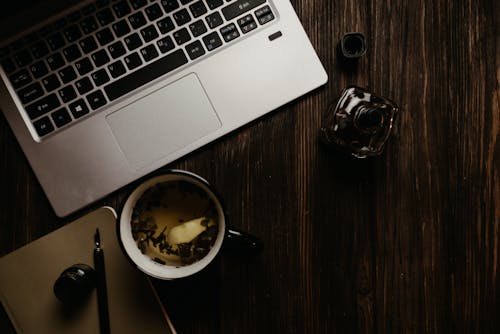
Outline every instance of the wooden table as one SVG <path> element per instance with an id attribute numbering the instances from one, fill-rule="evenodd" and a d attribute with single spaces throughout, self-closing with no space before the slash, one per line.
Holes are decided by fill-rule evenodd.
<path id="1" fill-rule="evenodd" d="M 368 1 L 292 0 L 295 8 L 330 77 L 328 84 L 168 166 L 198 173 L 213 183 L 224 198 L 231 225 L 259 236 L 265 242 L 265 250 L 259 257 L 247 258 L 233 254 L 223 254 L 201 274 L 183 281 L 158 283 L 160 293 L 179 333 L 328 333 L 455 332 L 500 333 L 500 173 L 499 164 L 500 86 L 500 2 L 483 0 L 453 1 Z M 335 101 L 343 88 L 350 84 L 357 84 L 396 101 L 402 107 L 397 130 L 382 157 L 366 160 L 356 160 L 329 152 L 318 144 L 317 135 L 328 106 Z M 2 115 L 0 119 L 0 184 L 4 198 L 0 203 L 0 255 L 6 254 L 71 221 L 56 218 Z M 368 36 L 368 51 L 354 71 L 340 66 L 335 47 L 341 36 L 350 31 L 362 31 Z M 131 187 L 126 187 L 93 206 L 119 204 Z M 8 318 L 1 314 L 0 333 L 12 333 Z"/>

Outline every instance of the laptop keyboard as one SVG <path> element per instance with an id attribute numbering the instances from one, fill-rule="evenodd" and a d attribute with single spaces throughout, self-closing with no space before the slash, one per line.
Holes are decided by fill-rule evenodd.
<path id="1" fill-rule="evenodd" d="M 40 137 L 53 133 L 100 109 L 110 102 L 126 95 L 146 84 L 195 60 L 208 56 L 226 44 L 234 43 L 243 36 L 274 20 L 275 16 L 266 0 L 117 0 L 99 0 L 35 32 L 23 37 L 0 50 L 1 64 Z"/>

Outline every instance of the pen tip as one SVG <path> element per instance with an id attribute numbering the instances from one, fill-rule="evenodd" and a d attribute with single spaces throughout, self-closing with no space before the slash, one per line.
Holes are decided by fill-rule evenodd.
<path id="1" fill-rule="evenodd" d="M 96 228 L 95 236 L 94 237 L 96 246 L 99 247 L 100 245 L 100 235 L 99 230 L 100 229 Z"/>

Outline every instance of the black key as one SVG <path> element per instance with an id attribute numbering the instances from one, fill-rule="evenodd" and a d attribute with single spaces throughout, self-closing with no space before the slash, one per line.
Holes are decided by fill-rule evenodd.
<path id="1" fill-rule="evenodd" d="M 14 59 L 16 63 L 19 67 L 23 67 L 31 63 L 32 62 L 32 58 L 30 54 L 27 50 L 23 50 L 15 54 L 14 55 Z"/>
<path id="2" fill-rule="evenodd" d="M 180 6 L 177 0 L 162 0 L 161 3 L 166 13 L 169 13 L 173 11 L 178 8 Z"/>
<path id="3" fill-rule="evenodd" d="M 193 1 L 194 0 L 180 0 L 183 5 L 187 4 Z M 228 1 L 232 1 L 230 0 L 225 0 Z"/>
<path id="4" fill-rule="evenodd" d="M 183 25 L 191 20 L 191 18 L 187 10 L 186 9 L 182 9 L 173 14 L 175 20 L 178 26 L 182 26 Z"/>
<path id="5" fill-rule="evenodd" d="M 127 47 L 129 51 L 131 51 L 143 45 L 142 41 L 137 33 L 134 33 L 124 38 L 124 40 Z"/>
<path id="6" fill-rule="evenodd" d="M 80 27 L 82 30 L 84 34 L 88 34 L 98 29 L 98 25 L 94 17 L 90 16 L 85 18 L 80 22 Z"/>
<path id="7" fill-rule="evenodd" d="M 96 33 L 97 40 L 98 40 L 101 46 L 103 46 L 113 41 L 114 39 L 113 35 L 110 29 L 108 28 L 104 28 Z"/>
<path id="8" fill-rule="evenodd" d="M 93 66 L 90 60 L 87 57 L 80 60 L 75 63 L 75 66 L 77 70 L 80 75 L 84 75 L 84 74 L 88 73 L 93 70 Z"/>
<path id="9" fill-rule="evenodd" d="M 82 35 L 82 34 L 78 26 L 76 25 L 72 25 L 64 30 L 64 34 L 68 42 L 73 42 L 79 39 Z"/>
<path id="10" fill-rule="evenodd" d="M 113 78 L 116 78 L 122 75 L 126 72 L 125 66 L 123 65 L 122 61 L 119 60 L 107 66 L 110 73 Z"/>
<path id="11" fill-rule="evenodd" d="M 81 40 L 80 40 L 78 44 L 79 44 L 84 54 L 87 54 L 97 49 L 98 47 L 97 43 L 94 38 L 95 37 L 89 36 L 85 38 Z"/>
<path id="12" fill-rule="evenodd" d="M 46 58 L 46 60 L 51 70 L 55 70 L 61 67 L 65 64 L 65 62 L 61 54 L 59 53 L 55 53 Z"/>
<path id="13" fill-rule="evenodd" d="M 109 62 L 110 60 L 109 56 L 107 54 L 106 50 L 102 49 L 96 52 L 91 55 L 93 61 L 95 65 L 95 67 L 99 67 Z"/>
<path id="14" fill-rule="evenodd" d="M 52 74 L 42 79 L 42 83 L 44 86 L 46 91 L 49 92 L 54 90 L 59 87 L 61 86 L 60 82 L 58 78 L 55 74 Z"/>
<path id="15" fill-rule="evenodd" d="M 159 35 L 154 25 L 150 25 L 140 30 L 140 32 L 143 38 L 146 43 L 158 37 Z"/>
<path id="16" fill-rule="evenodd" d="M 171 18 L 169 17 L 165 17 L 165 18 L 158 21 L 157 24 L 157 25 L 159 29 L 162 34 L 165 34 L 171 31 L 175 28 L 175 26 Z"/>
<path id="17" fill-rule="evenodd" d="M 113 30 L 118 38 L 123 36 L 130 32 L 130 28 L 126 21 L 124 20 L 122 20 L 117 22 L 112 25 Z"/>
<path id="18" fill-rule="evenodd" d="M 202 20 L 199 20 L 189 25 L 190 30 L 194 37 L 198 37 L 208 31 L 207 30 L 206 26 Z"/>
<path id="19" fill-rule="evenodd" d="M 96 87 L 102 85 L 110 80 L 109 76 L 108 75 L 104 69 L 102 69 L 92 73 L 91 77 Z"/>
<path id="20" fill-rule="evenodd" d="M 56 33 L 48 37 L 46 40 L 51 50 L 54 51 L 64 46 L 65 44 L 65 42 L 63 36 L 58 32 L 56 32 Z"/>
<path id="21" fill-rule="evenodd" d="M 23 69 L 19 71 L 10 76 L 9 78 L 11 82 L 13 87 L 16 89 L 21 87 L 31 82 L 31 80 L 32 80 L 30 75 L 26 69 Z"/>
<path id="22" fill-rule="evenodd" d="M 173 33 L 173 36 L 176 41 L 178 45 L 184 44 L 185 43 L 191 39 L 190 35 L 187 29 L 185 28 L 183 28 Z"/>
<path id="23" fill-rule="evenodd" d="M 206 13 L 207 13 L 207 9 L 204 3 L 201 0 L 194 3 L 189 6 L 191 12 L 194 18 L 198 17 Z"/>
<path id="24" fill-rule="evenodd" d="M 18 95 L 22 103 L 25 104 L 29 103 L 42 96 L 43 96 L 44 92 L 42 86 L 37 82 L 34 83 L 18 91 Z"/>
<path id="25" fill-rule="evenodd" d="M 71 62 L 81 57 L 81 53 L 77 45 L 76 44 L 72 44 L 72 45 L 64 49 L 63 48 L 63 53 L 67 61 L 67 62 Z"/>
<path id="26" fill-rule="evenodd" d="M 69 22 L 75 22 L 79 20 L 82 16 L 82 14 L 78 11 L 77 11 L 68 15 L 66 18 Z"/>
<path id="27" fill-rule="evenodd" d="M 172 71 L 187 63 L 188 61 L 185 54 L 182 49 L 179 49 L 174 52 L 161 58 L 130 74 L 104 87 L 105 92 L 109 100 L 114 100 L 142 86 L 147 83 Z"/>
<path id="28" fill-rule="evenodd" d="M 51 114 L 52 120 L 53 120 L 57 127 L 61 127 L 71 122 L 71 117 L 68 112 L 66 108 L 61 108 Z"/>
<path id="29" fill-rule="evenodd" d="M 54 130 L 54 128 L 49 118 L 48 117 L 44 117 L 34 122 L 33 124 L 37 133 L 41 138 Z"/>
<path id="30" fill-rule="evenodd" d="M 8 74 L 13 73 L 11 72 L 15 71 L 16 67 L 13 61 L 9 58 L 6 58 L 1 61 L 1 65 L 5 72 Z"/>
<path id="31" fill-rule="evenodd" d="M 36 32 L 42 37 L 46 37 L 52 33 L 53 33 L 54 29 L 53 23 L 52 25 L 48 25 L 43 27 Z"/>
<path id="32" fill-rule="evenodd" d="M 35 79 L 39 78 L 47 74 L 48 73 L 48 69 L 44 62 L 42 61 L 38 61 L 30 66 L 30 71 Z"/>
<path id="33" fill-rule="evenodd" d="M 265 7 L 259 9 L 255 11 L 255 15 L 260 24 L 263 25 L 273 20 L 274 18 L 274 16 L 269 6 L 265 6 Z"/>
<path id="34" fill-rule="evenodd" d="M 95 2 L 97 8 L 102 8 L 107 6 L 108 4 L 109 6 L 110 0 L 97 0 L 96 3 Z"/>
<path id="35" fill-rule="evenodd" d="M 42 115 L 60 106 L 60 102 L 55 94 L 51 94 L 43 98 L 30 105 L 25 108 L 30 118 L 33 119 L 37 118 Z"/>
<path id="36" fill-rule="evenodd" d="M 208 51 L 211 51 L 221 46 L 222 45 L 222 41 L 219 36 L 217 32 L 213 32 L 203 37 L 202 39 Z"/>
<path id="37" fill-rule="evenodd" d="M 84 78 L 79 80 L 75 82 L 75 85 L 80 95 L 81 94 L 82 95 L 92 90 L 93 89 L 93 85 L 89 78 L 87 77 Z"/>
<path id="38" fill-rule="evenodd" d="M 83 99 L 79 99 L 69 105 L 69 108 L 72 114 L 75 119 L 79 118 L 89 113 L 89 110 L 84 100 Z"/>
<path id="39" fill-rule="evenodd" d="M 194 42 L 189 44 L 186 46 L 186 50 L 191 60 L 193 60 L 200 57 L 205 54 L 205 51 L 200 41 L 199 42 L 198 40 Z"/>
<path id="40" fill-rule="evenodd" d="M 58 90 L 59 95 L 63 102 L 65 103 L 70 101 L 76 98 L 77 97 L 75 89 L 70 85 Z"/>
<path id="41" fill-rule="evenodd" d="M 223 0 L 206 0 L 206 2 L 209 8 L 212 10 L 223 5 Z"/>
<path id="42" fill-rule="evenodd" d="M 60 30 L 66 26 L 68 25 L 68 20 L 66 18 L 62 18 L 60 19 L 59 19 L 53 23 L 53 30 Z"/>
<path id="43" fill-rule="evenodd" d="M 267 0 L 238 0 L 222 8 L 222 12 L 226 20 L 231 20 L 236 17 L 241 15 L 254 8 L 264 3 Z"/>
<path id="44" fill-rule="evenodd" d="M 82 14 L 86 16 L 91 14 L 96 11 L 96 7 L 92 4 L 90 4 L 81 9 Z"/>
<path id="45" fill-rule="evenodd" d="M 152 44 L 151 44 L 146 47 L 141 49 L 140 51 L 142 56 L 146 62 L 148 62 L 155 58 L 159 56 L 159 54 L 154 45 Z"/>
<path id="46" fill-rule="evenodd" d="M 125 47 L 121 41 L 118 41 L 108 46 L 108 50 L 112 58 L 115 59 L 121 56 L 126 53 Z"/>
<path id="47" fill-rule="evenodd" d="M 63 83 L 67 83 L 75 79 L 76 79 L 77 76 L 75 71 L 72 66 L 68 66 L 62 69 L 58 72 L 60 77 L 63 82 Z"/>
<path id="48" fill-rule="evenodd" d="M 162 53 L 165 53 L 174 49 L 175 47 L 175 45 L 171 37 L 169 36 L 167 36 L 157 41 L 158 48 L 159 48 Z"/>
<path id="49" fill-rule="evenodd" d="M 146 5 L 147 5 L 147 0 L 131 0 L 130 2 L 132 6 L 134 9 L 138 9 Z"/>
<path id="50" fill-rule="evenodd" d="M 257 28 L 257 24 L 251 14 L 249 14 L 237 20 L 239 26 L 240 26 L 241 31 L 245 34 Z"/>
<path id="51" fill-rule="evenodd" d="M 130 71 L 136 68 L 142 64 L 142 61 L 137 52 L 135 52 L 129 55 L 124 58 L 125 63 Z"/>
<path id="52" fill-rule="evenodd" d="M 145 12 L 147 16 L 150 21 L 153 21 L 159 18 L 163 15 L 163 13 L 160 6 L 158 4 L 154 4 L 150 6 L 149 5 L 146 9 L 145 7 Z"/>
<path id="53" fill-rule="evenodd" d="M 96 17 L 98 21 L 101 26 L 105 26 L 114 21 L 114 16 L 112 12 L 109 8 L 106 8 L 96 13 Z"/>
<path id="54" fill-rule="evenodd" d="M 130 13 L 131 11 L 131 10 L 127 2 L 125 1 L 119 1 L 121 2 L 114 3 L 112 7 L 115 14 L 118 18 L 120 18 Z"/>
<path id="55" fill-rule="evenodd" d="M 232 23 L 220 29 L 220 32 L 226 42 L 229 42 L 240 36 L 235 24 Z"/>
<path id="56" fill-rule="evenodd" d="M 93 111 L 101 107 L 106 104 L 106 100 L 102 91 L 98 90 L 86 96 L 87 101 Z"/>
<path id="57" fill-rule="evenodd" d="M 38 41 L 39 39 L 39 38 L 36 32 L 32 32 L 24 37 L 24 40 L 27 45 Z"/>
<path id="58" fill-rule="evenodd" d="M 143 13 L 142 12 L 138 12 L 134 14 L 129 16 L 128 19 L 133 29 L 136 29 L 143 26 L 147 23 L 146 19 Z"/>
<path id="59" fill-rule="evenodd" d="M 219 12 L 215 12 L 209 15 L 205 18 L 208 25 L 211 29 L 213 29 L 219 26 L 223 23 L 223 20 Z"/>
<path id="60" fill-rule="evenodd" d="M 30 49 L 30 50 L 32 54 L 35 58 L 40 58 L 48 54 L 49 52 L 49 50 L 45 42 L 43 41 L 39 41 L 31 46 Z"/>

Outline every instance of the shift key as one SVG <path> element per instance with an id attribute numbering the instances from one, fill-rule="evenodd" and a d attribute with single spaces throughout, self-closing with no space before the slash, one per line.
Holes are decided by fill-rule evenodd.
<path id="1" fill-rule="evenodd" d="M 58 107 L 60 103 L 56 95 L 54 93 L 41 99 L 30 105 L 25 108 L 30 118 L 33 119 L 37 118 L 42 115 Z"/>
<path id="2" fill-rule="evenodd" d="M 239 0 L 227 6 L 222 9 L 222 12 L 226 20 L 231 20 L 236 17 L 266 2 L 266 0 Z"/>

